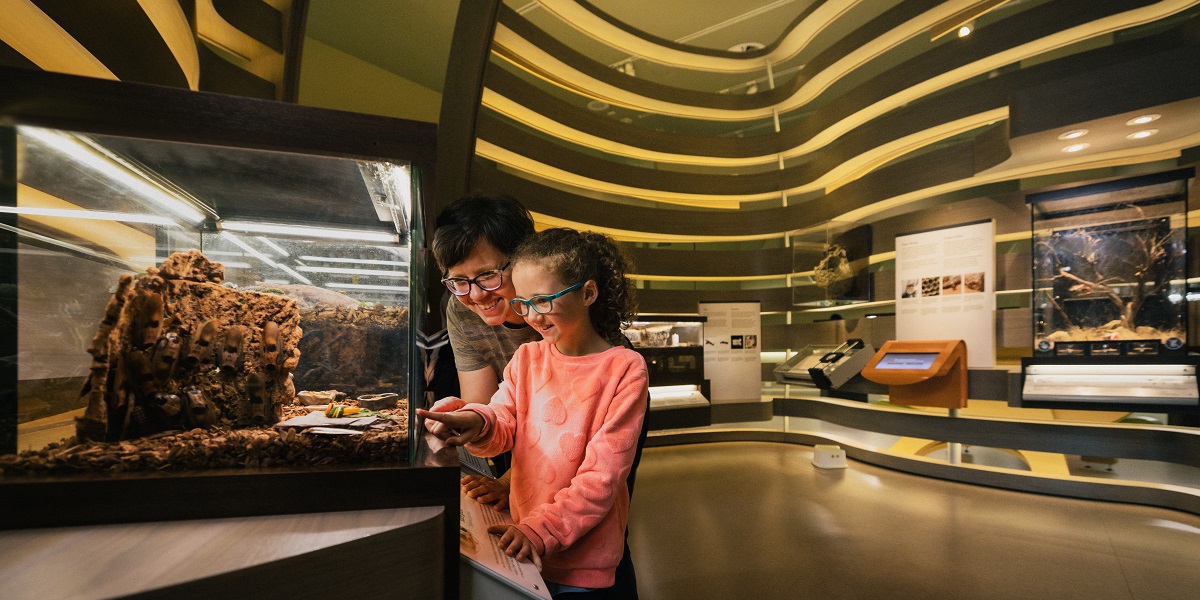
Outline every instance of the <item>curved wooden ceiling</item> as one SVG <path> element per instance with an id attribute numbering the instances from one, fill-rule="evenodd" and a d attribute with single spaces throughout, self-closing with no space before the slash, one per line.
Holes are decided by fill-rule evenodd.
<path id="1" fill-rule="evenodd" d="M 302 37 L 307 0 L 275 0 L 256 2 L 233 0 L 119 0 L 85 3 L 68 0 L 0 0 L 0 64 L 94 77 L 294 101 L 299 41 Z"/>
<path id="2" fill-rule="evenodd" d="M 741 53 L 673 41 L 655 31 L 650 20 L 625 22 L 617 4 L 574 0 L 542 0 L 536 4 L 514 0 L 499 7 L 478 107 L 469 189 L 510 192 L 528 205 L 541 226 L 569 226 L 603 231 L 626 242 L 695 244 L 650 261 L 640 274 L 648 280 L 708 281 L 740 278 L 747 282 L 796 274 L 775 258 L 764 268 L 760 250 L 711 250 L 716 242 L 778 241 L 838 224 L 863 223 L 992 188 L 1017 189 L 1027 178 L 1176 158 L 1199 143 L 1200 130 L 1188 130 L 1145 144 L 1128 144 L 1068 155 L 1058 152 L 1057 140 L 1037 142 L 1055 151 L 1038 161 L 1028 160 L 1032 137 L 1014 145 L 1010 131 L 1011 112 L 1057 115 L 1043 121 L 1062 128 L 1076 121 L 1039 95 L 1037 107 L 1025 90 L 1081 78 L 1100 91 L 1115 77 L 1151 77 L 1114 70 L 1114 65 L 1144 57 L 1161 57 L 1160 75 L 1196 53 L 1198 0 L 1049 0 L 1045 1 L 895 0 L 886 3 L 828 0 L 794 3 L 791 23 L 762 49 Z M 1184 83 L 1167 90 L 1134 84 L 1132 105 L 1147 107 L 1200 95 L 1198 86 Z M 693 301 L 707 291 L 653 290 L 642 302 L 653 312 Z M 779 311 L 790 307 L 791 289 L 744 290 L 741 295 L 767 295 Z M 1096 94 L 1109 108 L 1086 119 L 1115 115 L 1132 104 Z M 741 75 L 758 93 L 733 93 L 728 78 Z M 972 19 L 976 29 L 966 38 L 940 34 Z M 641 77 L 622 66 L 630 61 L 652 77 Z"/>

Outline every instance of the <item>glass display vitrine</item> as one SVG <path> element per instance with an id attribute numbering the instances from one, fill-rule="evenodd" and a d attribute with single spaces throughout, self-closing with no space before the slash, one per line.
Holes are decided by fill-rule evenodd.
<path id="1" fill-rule="evenodd" d="M 1032 217 L 1034 348 L 1036 356 L 1085 356 L 1099 359 L 1181 353 L 1187 352 L 1186 238 L 1187 218 L 1187 181 L 1191 174 L 1178 171 L 1029 195 Z"/>
<path id="2" fill-rule="evenodd" d="M 708 405 L 709 382 L 704 375 L 704 340 L 703 329 L 705 317 L 683 316 L 639 316 L 624 332 L 634 347 L 646 360 L 649 376 L 651 409 L 695 405 Z"/>

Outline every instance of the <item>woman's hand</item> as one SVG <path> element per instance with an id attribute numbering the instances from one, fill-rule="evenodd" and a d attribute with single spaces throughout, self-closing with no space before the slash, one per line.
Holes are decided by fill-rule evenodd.
<path id="1" fill-rule="evenodd" d="M 467 404 L 463 399 L 453 396 L 449 396 L 441 399 L 434 403 L 429 410 L 432 412 L 454 412 Z M 440 439 L 446 439 L 448 430 L 441 422 L 434 420 L 426 419 L 424 422 L 425 429 Z"/>
<path id="2" fill-rule="evenodd" d="M 463 490 L 467 496 L 482 504 L 491 504 L 498 510 L 506 510 L 509 505 L 509 494 L 510 490 L 509 477 L 510 470 L 505 476 L 495 479 L 473 475 L 464 476 L 460 481 Z"/>
<path id="3" fill-rule="evenodd" d="M 483 417 L 473 411 L 435 412 L 422 409 L 416 411 L 418 416 L 427 420 L 431 419 L 445 425 L 441 432 L 434 432 L 434 435 L 449 445 L 458 446 L 464 445 L 473 441 L 478 437 L 485 424 Z"/>
<path id="4" fill-rule="evenodd" d="M 498 547 L 509 556 L 522 560 L 529 559 L 540 572 L 542 568 L 542 561 L 534 545 L 518 528 L 512 525 L 493 525 L 488 527 L 488 534 L 501 534 L 498 543 Z"/>

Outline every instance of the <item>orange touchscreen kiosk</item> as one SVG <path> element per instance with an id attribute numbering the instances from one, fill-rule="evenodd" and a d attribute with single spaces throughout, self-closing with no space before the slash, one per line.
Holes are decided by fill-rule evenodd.
<path id="1" fill-rule="evenodd" d="M 967 352 L 965 343 L 961 340 L 935 340 L 931 341 L 887 341 L 861 372 L 863 377 L 874 382 L 889 385 L 890 402 L 906 405 L 938 407 L 954 409 L 966 407 L 968 388 Z"/>

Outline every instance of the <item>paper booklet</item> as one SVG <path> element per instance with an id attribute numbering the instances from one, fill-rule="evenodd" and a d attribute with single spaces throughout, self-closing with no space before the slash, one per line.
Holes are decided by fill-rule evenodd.
<path id="1" fill-rule="evenodd" d="M 499 536 L 487 533 L 487 528 L 492 525 L 511 524 L 512 520 L 506 512 L 501 512 L 490 506 L 481 504 L 468 496 L 460 489 L 460 555 L 505 583 L 528 593 L 531 597 L 552 600 L 538 569 L 529 561 L 519 561 L 505 554 L 497 545 Z"/>

